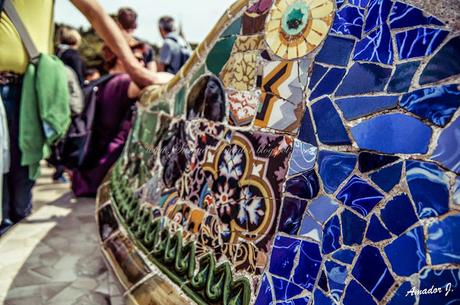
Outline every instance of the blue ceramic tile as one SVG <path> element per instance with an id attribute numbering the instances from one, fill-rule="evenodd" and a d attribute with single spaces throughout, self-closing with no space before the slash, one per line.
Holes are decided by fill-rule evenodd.
<path id="1" fill-rule="evenodd" d="M 358 165 L 360 172 L 364 173 L 368 172 L 373 171 L 398 160 L 400 159 L 396 156 L 394 156 L 382 155 L 373 153 L 365 152 L 361 152 L 359 155 L 358 161 Z"/>
<path id="2" fill-rule="evenodd" d="M 330 253 L 336 250 L 340 247 L 340 235 L 341 235 L 339 219 L 338 216 L 334 216 L 333 218 L 326 223 L 324 229 L 323 233 L 322 250 L 323 253 L 326 254 Z"/>
<path id="3" fill-rule="evenodd" d="M 300 230 L 300 235 L 304 237 L 308 237 L 316 241 L 320 242 L 322 239 L 323 234 L 321 225 L 309 214 L 306 214 L 302 220 L 302 224 Z"/>
<path id="4" fill-rule="evenodd" d="M 385 24 L 390 13 L 391 8 L 393 3 L 389 0 L 370 0 L 369 7 L 366 19 L 365 26 L 365 32 L 368 32 L 378 26 Z"/>
<path id="5" fill-rule="evenodd" d="M 303 142 L 295 139 L 291 155 L 291 159 L 290 161 L 288 175 L 290 176 L 311 170 L 315 165 L 318 148 L 308 143 Z"/>
<path id="6" fill-rule="evenodd" d="M 342 37 L 328 35 L 318 54 L 315 59 L 316 63 L 317 62 L 333 65 L 343 66 L 347 66 L 352 51 L 354 46 L 354 40 Z"/>
<path id="7" fill-rule="evenodd" d="M 402 162 L 390 166 L 382 169 L 370 175 L 371 180 L 376 184 L 383 190 L 386 192 L 390 192 L 393 188 L 393 187 L 399 183 L 401 178 Z"/>
<path id="8" fill-rule="evenodd" d="M 436 165 L 431 163 L 425 162 L 412 161 L 408 160 L 406 163 L 406 179 L 419 216 L 419 218 L 435 217 L 441 215 L 449 211 L 449 177 Z"/>
<path id="9" fill-rule="evenodd" d="M 399 57 L 401 59 L 406 59 L 420 57 L 429 55 L 436 51 L 439 46 L 444 40 L 448 34 L 448 32 L 443 30 L 427 28 L 419 28 L 415 29 L 412 29 L 404 32 L 396 33 L 395 37 L 397 45 Z"/>
<path id="10" fill-rule="evenodd" d="M 310 297 L 303 297 L 301 298 L 292 299 L 284 302 L 277 303 L 280 305 L 307 305 L 310 299 L 308 298 Z"/>
<path id="11" fill-rule="evenodd" d="M 390 65 L 393 63 L 394 58 L 393 54 L 393 50 L 392 39 L 390 31 L 387 25 L 382 25 L 376 30 L 370 33 L 360 41 L 356 45 L 354 53 L 353 60 L 357 60 L 380 63 Z"/>
<path id="12" fill-rule="evenodd" d="M 314 90 L 310 93 L 309 100 L 311 101 L 321 96 L 325 95 L 329 95 L 335 91 L 338 85 L 341 81 L 346 72 L 346 69 L 335 68 L 331 68 L 327 73 L 321 80 Z"/>
<path id="13" fill-rule="evenodd" d="M 394 279 L 390 273 L 388 268 L 385 263 L 378 248 L 371 246 L 365 246 L 362 250 L 353 269 L 352 274 L 370 293 L 380 301 L 394 283 Z"/>
<path id="14" fill-rule="evenodd" d="M 323 144 L 336 145 L 343 145 L 350 144 L 350 141 L 348 135 L 340 117 L 334 107 L 330 99 L 326 97 L 325 99 L 320 100 L 311 106 L 312 108 L 313 115 L 316 125 L 316 129 L 320 140 Z"/>
<path id="15" fill-rule="evenodd" d="M 273 288 L 275 295 L 275 297 L 278 302 L 283 301 L 285 301 L 301 294 L 303 291 L 302 287 L 300 287 L 291 282 L 288 281 L 284 279 L 273 276 L 272 275 Z"/>
<path id="16" fill-rule="evenodd" d="M 417 227 L 402 235 L 385 247 L 385 252 L 394 272 L 400 276 L 410 276 L 415 273 L 418 273 L 426 264 L 426 252 L 424 244 L 424 236 L 423 227 Z"/>
<path id="17" fill-rule="evenodd" d="M 279 231 L 292 235 L 296 235 L 300 227 L 302 220 L 303 214 L 304 214 L 307 202 L 304 200 L 299 199 L 290 197 L 284 197 L 283 203 L 283 207 L 281 213 L 279 227 Z"/>
<path id="18" fill-rule="evenodd" d="M 460 205 L 460 177 L 457 177 L 455 183 L 453 191 L 453 200 L 455 204 Z"/>
<path id="19" fill-rule="evenodd" d="M 344 250 L 339 250 L 334 253 L 333 253 L 332 257 L 335 259 L 347 264 L 351 264 L 352 263 L 356 253 L 354 251 L 346 249 L 342 249 Z"/>
<path id="20" fill-rule="evenodd" d="M 396 196 L 390 201 L 386 204 L 385 208 L 381 210 L 381 217 L 386 227 L 395 235 L 399 235 L 412 225 L 418 221 L 418 219 L 409 198 L 405 193 L 400 195 Z M 401 217 L 402 214 L 405 217 Z"/>
<path id="21" fill-rule="evenodd" d="M 345 0 L 336 0 L 337 9 L 338 8 L 340 8 L 343 4 Z"/>
<path id="22" fill-rule="evenodd" d="M 364 10 L 356 7 L 346 6 L 337 11 L 331 31 L 333 33 L 353 36 L 359 39 L 361 38 L 361 35 L 363 23 Z"/>
<path id="23" fill-rule="evenodd" d="M 313 125 L 311 118 L 310 111 L 308 107 L 306 107 L 304 111 L 304 115 L 300 128 L 298 139 L 304 142 L 317 146 L 317 142 Z"/>
<path id="24" fill-rule="evenodd" d="M 413 285 L 409 282 L 404 282 L 398 289 L 393 296 L 388 304 L 389 305 L 411 305 L 415 304 L 416 301 L 415 296 L 407 295 L 407 292 L 411 290 L 412 286 Z"/>
<path id="25" fill-rule="evenodd" d="M 348 246 L 359 245 L 361 244 L 364 236 L 364 232 L 366 228 L 366 221 L 360 217 L 349 211 L 345 209 L 341 215 L 342 232 L 343 238 L 343 243 Z"/>
<path id="26" fill-rule="evenodd" d="M 363 8 L 367 7 L 367 6 L 369 2 L 369 0 L 350 0 L 349 3 Z"/>
<path id="27" fill-rule="evenodd" d="M 411 85 L 412 79 L 420 64 L 420 61 L 414 61 L 398 64 L 388 86 L 388 92 L 396 92 L 398 93 L 407 92 Z"/>
<path id="28" fill-rule="evenodd" d="M 401 100 L 400 105 L 407 110 L 421 117 L 429 120 L 439 126 L 445 126 L 450 120 L 460 105 L 460 92 L 457 84 L 420 89 L 404 95 Z"/>
<path id="29" fill-rule="evenodd" d="M 300 240 L 288 237 L 280 236 L 276 236 L 272 252 L 271 254 L 270 267 L 269 269 L 272 274 L 282 277 L 286 278 L 290 278 L 291 273 L 296 255 L 297 255 L 300 245 Z"/>
<path id="30" fill-rule="evenodd" d="M 329 69 L 329 68 L 323 66 L 316 63 L 314 63 L 310 80 L 308 86 L 309 89 L 313 89 L 326 73 Z"/>
<path id="31" fill-rule="evenodd" d="M 378 191 L 361 178 L 357 176 L 353 176 L 337 195 L 337 199 L 341 201 L 345 205 L 350 207 L 362 215 L 365 216 L 377 205 L 384 196 Z"/>
<path id="32" fill-rule="evenodd" d="M 259 289 L 259 292 L 256 299 L 255 304 L 256 305 L 271 305 L 273 301 L 272 296 L 272 289 L 268 278 L 266 274 L 264 274 L 263 277 L 261 285 Z"/>
<path id="33" fill-rule="evenodd" d="M 347 269 L 344 265 L 339 264 L 332 261 L 326 261 L 325 264 L 330 290 L 329 295 L 337 302 L 339 302 L 344 290 L 345 286 L 345 282 L 348 274 Z"/>
<path id="34" fill-rule="evenodd" d="M 328 282 L 325 271 L 323 270 L 322 269 L 320 277 L 318 281 L 317 287 L 321 288 L 323 291 L 328 292 L 329 292 L 329 287 Z"/>
<path id="35" fill-rule="evenodd" d="M 453 305 L 459 304 L 460 298 L 460 274 L 459 269 L 432 270 L 428 269 L 420 274 L 420 285 L 419 290 L 423 291 L 424 290 L 428 291 L 431 287 L 441 288 L 442 293 L 430 294 L 424 294 L 420 295 L 419 305 Z"/>
<path id="36" fill-rule="evenodd" d="M 410 27 L 421 25 L 437 25 L 441 26 L 444 25 L 441 21 L 432 16 L 426 16 L 423 11 L 410 5 L 400 2 L 396 2 L 394 5 L 390 15 L 390 27 L 393 29 L 401 28 Z"/>
<path id="37" fill-rule="evenodd" d="M 306 241 L 302 241 L 299 260 L 297 267 L 294 272 L 293 281 L 298 285 L 311 292 L 312 292 L 317 278 L 318 276 L 322 258 L 318 244 Z"/>
<path id="38" fill-rule="evenodd" d="M 323 182 L 324 189 L 328 194 L 335 192 L 341 183 L 347 179 L 353 170 L 356 164 L 357 160 L 355 155 L 322 150 L 319 154 L 318 161 L 319 173 Z"/>
<path id="39" fill-rule="evenodd" d="M 360 285 L 354 280 L 352 280 L 348 286 L 345 293 L 345 297 L 343 301 L 343 305 L 377 305 L 370 294 Z"/>
<path id="40" fill-rule="evenodd" d="M 392 69 L 382 67 L 378 65 L 370 63 L 354 63 L 346 75 L 342 83 L 339 87 L 336 93 L 336 96 L 342 96 L 363 94 L 383 91 L 391 76 Z M 356 80 L 365 79 L 364 83 Z"/>
<path id="41" fill-rule="evenodd" d="M 447 78 L 454 75 L 460 74 L 460 36 L 458 36 L 453 38 L 444 45 L 431 59 L 427 64 L 421 74 L 420 79 L 420 84 L 422 85 L 439 81 Z"/>
<path id="42" fill-rule="evenodd" d="M 460 118 L 457 118 L 453 123 L 442 131 L 440 136 L 438 140 L 436 148 L 432 156 L 432 160 L 440 161 L 444 166 L 458 174 L 460 174 L 460 137 L 458 136 L 460 133 Z"/>
<path id="43" fill-rule="evenodd" d="M 317 305 L 335 305 L 335 302 L 333 301 L 321 291 L 318 289 L 316 289 L 314 293 L 314 304 Z"/>
<path id="44" fill-rule="evenodd" d="M 329 219 L 332 214 L 336 211 L 338 207 L 338 203 L 333 200 L 332 198 L 325 196 L 320 196 L 308 205 L 308 210 L 309 212 L 319 223 L 324 224 L 325 221 Z"/>
<path id="45" fill-rule="evenodd" d="M 376 215 L 372 215 L 366 235 L 366 238 L 374 242 L 378 242 L 391 238 L 391 236 L 387 229 L 384 227 Z"/>
<path id="46" fill-rule="evenodd" d="M 432 132 L 431 128 L 415 118 L 403 114 L 397 113 L 395 114 L 384 114 L 363 122 L 352 128 L 351 131 L 354 138 L 360 148 L 378 151 L 383 153 L 396 154 L 394 153 L 409 154 L 420 153 L 425 154 L 428 150 Z"/>
<path id="47" fill-rule="evenodd" d="M 339 107 L 343 113 L 344 117 L 348 120 L 352 120 L 366 116 L 370 114 L 376 113 L 380 111 L 395 108 L 398 104 L 399 96 L 358 96 L 354 97 L 346 98 L 334 100 Z"/>
<path id="48" fill-rule="evenodd" d="M 457 237 L 460 229 L 460 214 L 455 215 L 449 216 L 442 220 L 438 220 L 430 225 L 428 228 L 428 234 L 427 247 L 431 257 L 431 261 L 433 265 L 448 263 L 456 264 L 460 263 L 460 239 Z"/>
<path id="49" fill-rule="evenodd" d="M 319 191 L 319 184 L 318 177 L 314 170 L 291 178 L 287 180 L 286 185 L 286 192 L 303 199 L 312 199 L 316 197 Z"/>

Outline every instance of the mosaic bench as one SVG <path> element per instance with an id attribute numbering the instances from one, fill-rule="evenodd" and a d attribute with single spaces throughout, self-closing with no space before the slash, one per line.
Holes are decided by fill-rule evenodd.
<path id="1" fill-rule="evenodd" d="M 460 2 L 453 0 L 434 1 L 350 0 L 239 0 L 230 7 L 180 72 L 167 86 L 149 89 L 143 94 L 133 130 L 122 157 L 99 191 L 97 217 L 103 252 L 126 292 L 128 304 L 316 305 L 365 305 L 378 304 L 401 305 L 460 305 L 460 132 Z"/>

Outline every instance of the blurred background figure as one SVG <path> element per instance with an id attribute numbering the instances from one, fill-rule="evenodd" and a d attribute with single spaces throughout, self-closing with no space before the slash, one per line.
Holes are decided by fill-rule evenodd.
<path id="1" fill-rule="evenodd" d="M 101 76 L 101 74 L 99 70 L 95 68 L 87 68 L 85 74 L 85 83 L 90 83 L 88 82 L 94 81 L 100 78 Z"/>
<path id="2" fill-rule="evenodd" d="M 109 170 L 119 157 L 122 152 L 125 143 L 132 125 L 132 118 L 135 105 L 140 90 L 127 74 L 123 64 L 107 45 L 103 47 L 103 54 L 106 69 L 109 71 L 109 76 L 105 76 L 99 80 L 102 81 L 104 77 L 107 81 L 98 86 L 98 93 L 96 101 L 96 110 L 90 146 L 88 154 L 88 159 L 83 167 L 73 171 L 72 186 L 72 190 L 77 197 L 95 197 L 98 188 Z M 143 56 L 144 44 L 139 42 L 131 45 L 131 50 L 140 63 L 143 64 Z"/>
<path id="3" fill-rule="evenodd" d="M 191 55 L 192 51 L 189 45 L 182 36 L 178 34 L 175 21 L 172 17 L 168 16 L 160 17 L 159 24 L 159 29 L 161 36 L 164 40 L 163 45 L 160 50 L 159 61 L 156 70 L 176 74 L 189 58 Z"/>
<path id="4" fill-rule="evenodd" d="M 66 65 L 72 69 L 77 75 L 80 86 L 83 86 L 85 78 L 85 66 L 82 58 L 78 50 L 80 46 L 82 40 L 81 36 L 77 30 L 69 27 L 62 27 L 58 34 L 59 39 L 59 43 L 56 54 L 62 61 Z"/>
<path id="5" fill-rule="evenodd" d="M 128 41 L 132 46 L 139 42 L 143 43 L 142 47 L 143 59 L 145 67 L 152 71 L 157 71 L 156 63 L 154 60 L 155 55 L 153 49 L 149 44 L 134 36 L 134 33 L 138 26 L 137 21 L 138 16 L 136 12 L 131 8 L 127 7 L 123 7 L 119 9 L 116 19 L 120 28 L 125 35 Z"/>

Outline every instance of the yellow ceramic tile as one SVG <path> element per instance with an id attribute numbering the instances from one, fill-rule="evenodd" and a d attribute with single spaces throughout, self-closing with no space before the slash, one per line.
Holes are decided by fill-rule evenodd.
<path id="1" fill-rule="evenodd" d="M 289 47 L 287 53 L 288 51 L 287 57 L 288 55 L 288 59 L 293 59 L 298 57 L 297 48 L 298 47 L 292 46 Z"/>
<path id="2" fill-rule="evenodd" d="M 270 18 L 266 23 L 265 34 L 265 40 L 272 51 L 279 56 L 286 59 L 291 59 L 303 57 L 320 44 L 328 32 L 332 22 L 331 14 L 335 8 L 332 0 L 277 0 L 271 11 Z M 292 29 L 286 24 L 286 16 L 292 17 L 291 10 L 300 8 L 305 13 L 309 14 L 306 25 L 304 18 L 301 24 L 302 28 Z"/>
<path id="3" fill-rule="evenodd" d="M 306 54 L 308 51 L 308 45 L 306 41 L 304 40 L 297 46 L 298 54 Z"/>
<path id="4" fill-rule="evenodd" d="M 282 43 L 276 53 L 279 56 L 284 58 L 284 57 L 287 52 L 287 46 L 283 44 Z"/>
<path id="5" fill-rule="evenodd" d="M 317 33 L 313 31 L 311 31 L 306 35 L 307 42 L 315 46 L 319 45 L 321 43 L 322 37 Z"/>
<path id="6" fill-rule="evenodd" d="M 310 9 L 312 10 L 321 6 L 328 2 L 330 2 L 330 0 L 313 0 L 309 5 Z"/>
<path id="7" fill-rule="evenodd" d="M 329 30 L 329 26 L 327 23 L 320 19 L 314 19 L 312 22 L 312 29 L 315 33 L 316 32 L 323 37 L 327 34 Z"/>
<path id="8" fill-rule="evenodd" d="M 265 32 L 271 32 L 276 31 L 276 32 L 278 31 L 280 26 L 280 22 L 279 21 L 271 20 L 272 21 L 268 22 L 265 30 L 267 31 Z"/>
<path id="9" fill-rule="evenodd" d="M 281 19 L 283 15 L 283 11 L 277 10 L 279 9 L 274 9 L 272 12 L 271 16 L 271 20 L 274 20 Z"/>
<path id="10" fill-rule="evenodd" d="M 277 1 L 274 7 L 273 11 L 278 10 L 283 12 L 284 11 L 288 8 L 288 5 L 286 1 Z"/>
<path id="11" fill-rule="evenodd" d="M 311 10 L 311 14 L 313 18 L 322 18 L 330 15 L 333 10 L 333 6 L 332 2 L 327 1 L 320 6 L 316 7 Z"/>

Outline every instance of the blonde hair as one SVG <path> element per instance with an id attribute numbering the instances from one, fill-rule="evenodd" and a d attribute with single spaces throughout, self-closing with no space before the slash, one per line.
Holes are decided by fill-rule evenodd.
<path id="1" fill-rule="evenodd" d="M 67 27 L 63 27 L 60 32 L 60 43 L 66 45 L 73 46 L 77 46 L 77 48 L 80 44 L 82 39 L 80 33 L 75 29 Z"/>

